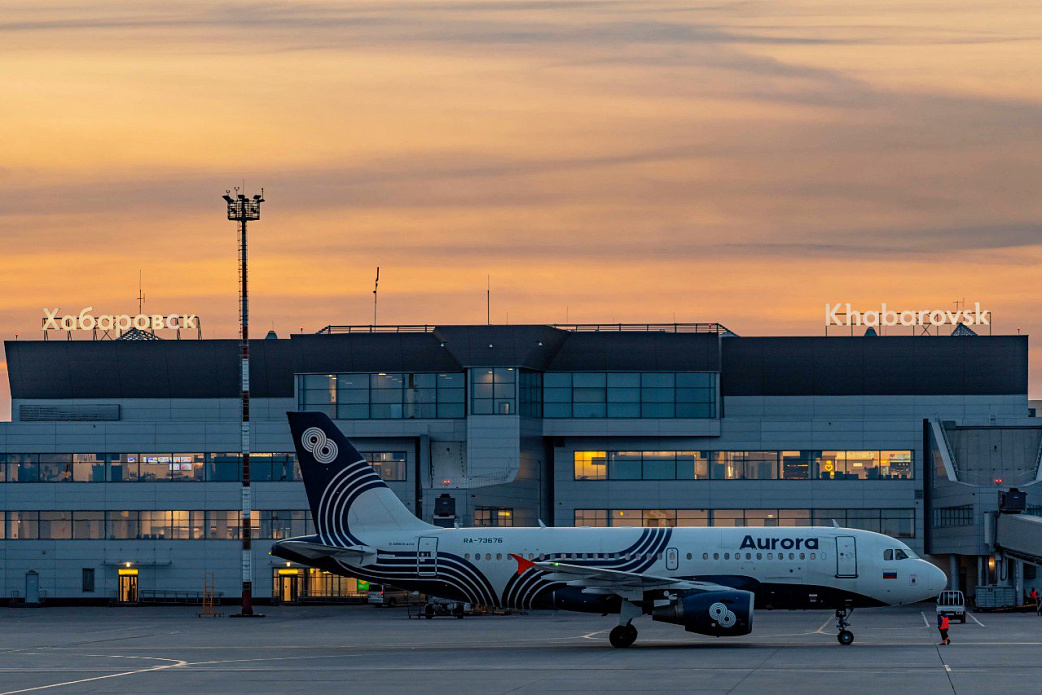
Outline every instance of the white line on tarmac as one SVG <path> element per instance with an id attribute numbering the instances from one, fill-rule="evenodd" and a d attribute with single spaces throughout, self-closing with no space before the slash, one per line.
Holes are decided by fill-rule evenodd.
<path id="1" fill-rule="evenodd" d="M 19 693 L 23 693 L 43 690 L 77 684 L 142 673 L 153 672 L 187 665 L 185 661 L 156 657 L 116 657 L 112 655 L 84 655 L 88 656 L 107 656 L 111 658 L 148 659 L 174 662 L 153 667 L 75 680 L 2 692 L 0 695 L 15 695 Z"/>
<path id="2" fill-rule="evenodd" d="M 822 630 L 832 622 L 833 622 L 834 618 L 827 618 L 823 624 L 814 632 L 818 633 L 825 634 Z"/>
<path id="3" fill-rule="evenodd" d="M 977 619 L 972 613 L 967 612 L 966 616 L 967 615 L 975 622 L 980 626 L 984 628 L 984 624 Z"/>
<path id="4" fill-rule="evenodd" d="M 926 617 L 924 612 L 921 611 L 920 613 L 923 619 L 924 625 L 928 628 L 930 627 L 929 623 Z"/>

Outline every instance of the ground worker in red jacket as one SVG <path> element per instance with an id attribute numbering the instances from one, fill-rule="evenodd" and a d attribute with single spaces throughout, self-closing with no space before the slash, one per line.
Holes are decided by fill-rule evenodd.
<path id="1" fill-rule="evenodd" d="M 950 639 L 948 636 L 949 624 L 949 620 L 947 616 L 942 614 L 938 614 L 938 627 L 942 641 L 938 644 L 942 645 L 946 645 L 950 644 Z"/>

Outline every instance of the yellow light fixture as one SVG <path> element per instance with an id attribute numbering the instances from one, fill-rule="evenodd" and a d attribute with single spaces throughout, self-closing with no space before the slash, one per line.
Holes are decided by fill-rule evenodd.
<path id="1" fill-rule="evenodd" d="M 128 568 L 130 568 L 132 565 L 132 563 L 128 561 L 128 562 L 125 563 L 125 567 Z"/>

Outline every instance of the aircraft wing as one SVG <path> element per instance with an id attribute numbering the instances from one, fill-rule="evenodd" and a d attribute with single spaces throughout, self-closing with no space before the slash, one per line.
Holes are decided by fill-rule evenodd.
<path id="1" fill-rule="evenodd" d="M 671 590 L 700 593 L 704 592 L 729 590 L 729 588 L 718 584 L 594 567 L 575 565 L 553 561 L 531 561 L 517 555 L 511 555 L 518 563 L 518 574 L 522 573 L 533 567 L 546 571 L 545 580 L 562 582 L 569 586 L 582 587 L 585 593 L 604 594 L 615 594 L 630 600 L 641 600 L 646 590 Z"/>
<path id="2" fill-rule="evenodd" d="M 286 550 L 309 560 L 315 560 L 323 558 L 339 558 L 352 561 L 357 564 L 366 564 L 376 560 L 376 550 L 368 546 L 362 546 L 338 547 L 306 541 L 289 539 L 275 543 L 275 547 Z"/>

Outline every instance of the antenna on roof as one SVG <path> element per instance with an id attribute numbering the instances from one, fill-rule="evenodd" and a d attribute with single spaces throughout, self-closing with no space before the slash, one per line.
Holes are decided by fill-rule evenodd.
<path id="1" fill-rule="evenodd" d="M 486 294 L 487 314 L 487 325 L 491 325 L 490 314 L 490 275 L 487 275 L 487 290 Z"/>
<path id="2" fill-rule="evenodd" d="M 378 291 L 379 273 L 380 269 L 377 265 L 375 277 L 373 295 L 374 295 L 373 318 L 373 326 L 375 327 L 377 324 L 377 302 L 378 298 L 377 295 Z"/>
<path id="3" fill-rule="evenodd" d="M 143 303 L 145 299 L 142 289 L 142 271 L 143 270 L 139 269 L 139 291 L 137 299 L 138 301 L 138 313 L 139 315 L 143 313 Z"/>

